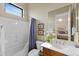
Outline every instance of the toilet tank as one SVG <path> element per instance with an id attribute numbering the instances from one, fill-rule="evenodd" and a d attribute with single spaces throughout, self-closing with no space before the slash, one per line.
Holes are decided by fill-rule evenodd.
<path id="1" fill-rule="evenodd" d="M 41 49 L 41 44 L 45 43 L 41 41 L 36 41 L 37 49 Z"/>

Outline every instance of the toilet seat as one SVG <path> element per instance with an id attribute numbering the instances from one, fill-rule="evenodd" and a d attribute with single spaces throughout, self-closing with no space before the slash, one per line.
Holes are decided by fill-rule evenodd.
<path id="1" fill-rule="evenodd" d="M 32 49 L 28 54 L 28 56 L 39 56 L 39 51 L 41 50 L 36 49 Z"/>
<path id="2" fill-rule="evenodd" d="M 36 41 L 37 47 L 37 49 L 32 49 L 28 54 L 28 56 L 39 56 L 39 52 L 41 49 L 41 44 L 45 43 L 41 41 Z"/>

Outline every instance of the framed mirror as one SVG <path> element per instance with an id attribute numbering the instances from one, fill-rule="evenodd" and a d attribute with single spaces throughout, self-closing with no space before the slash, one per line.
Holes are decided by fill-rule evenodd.
<path id="1" fill-rule="evenodd" d="M 68 6 L 54 10 L 55 11 L 50 11 L 48 14 L 49 19 L 52 23 L 52 29 L 55 34 L 56 34 L 56 38 L 59 39 L 71 41 L 71 5 Z"/>
<path id="2" fill-rule="evenodd" d="M 79 3 L 76 4 L 76 10 L 77 8 L 76 13 L 76 33 L 75 38 L 76 36 L 75 40 L 78 44 L 79 42 Z"/>
<path id="3" fill-rule="evenodd" d="M 76 22 L 77 24 L 76 23 L 77 28 L 77 32 L 79 32 L 79 2 L 77 5 L 77 17 Z"/>

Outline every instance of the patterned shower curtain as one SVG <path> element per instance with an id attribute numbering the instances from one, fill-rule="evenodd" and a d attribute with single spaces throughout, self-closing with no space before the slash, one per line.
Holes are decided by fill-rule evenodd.
<path id="1" fill-rule="evenodd" d="M 33 50 L 31 49 L 36 49 L 36 29 L 35 31 L 36 23 L 36 19 L 32 18 L 31 21 L 30 30 L 29 43 L 29 51 Z"/>

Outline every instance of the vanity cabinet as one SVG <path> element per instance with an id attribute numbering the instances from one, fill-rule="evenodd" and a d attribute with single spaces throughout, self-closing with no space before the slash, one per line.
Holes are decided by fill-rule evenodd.
<path id="1" fill-rule="evenodd" d="M 44 56 L 66 56 L 64 54 L 53 50 L 43 47 L 43 51 L 40 53 Z"/>

